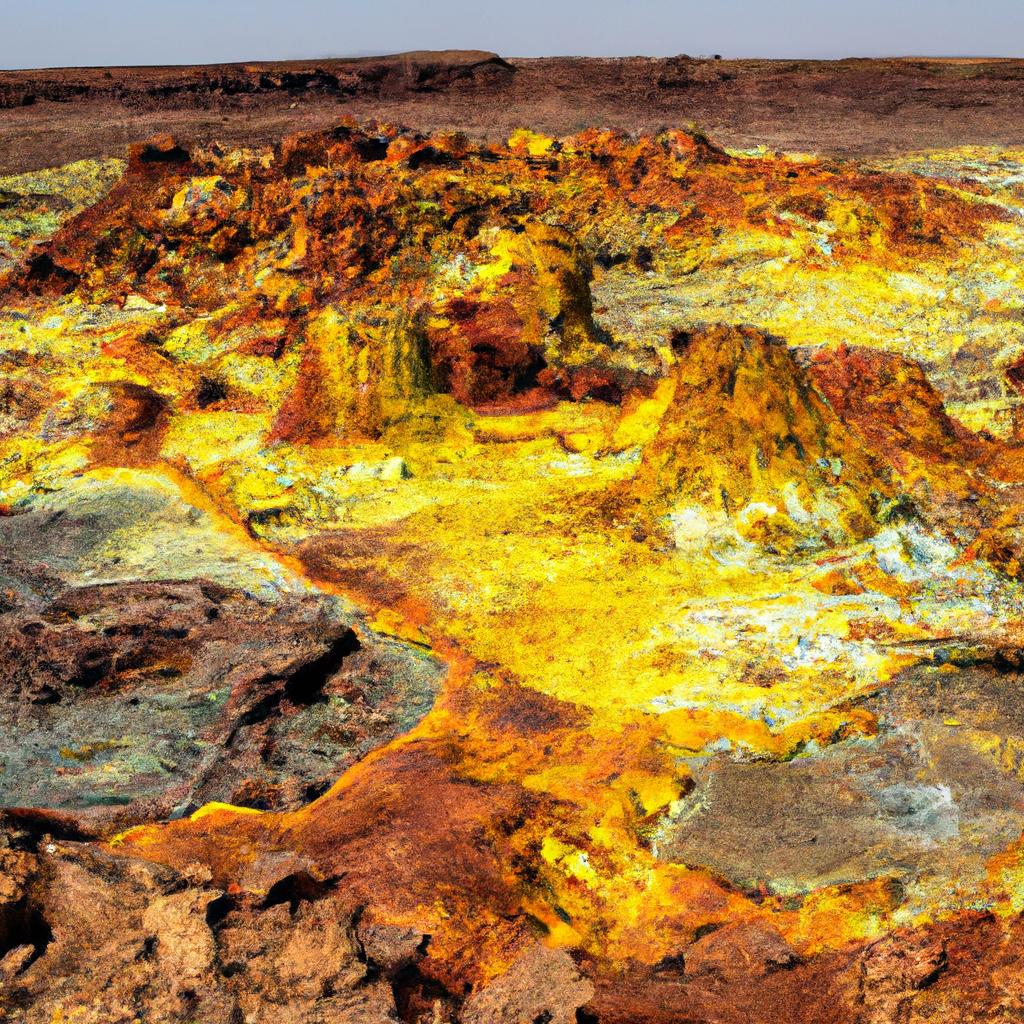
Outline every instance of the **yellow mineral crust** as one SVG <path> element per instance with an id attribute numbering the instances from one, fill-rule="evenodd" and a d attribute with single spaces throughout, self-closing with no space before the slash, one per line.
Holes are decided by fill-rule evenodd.
<path id="1" fill-rule="evenodd" d="M 1021 643 L 1019 397 L 1005 374 L 1024 349 L 1020 153 L 954 150 L 864 167 L 770 154 L 732 156 L 687 132 L 637 139 L 592 130 L 562 141 L 517 131 L 507 146 L 476 149 L 453 137 L 422 141 L 379 126 L 387 158 L 362 164 L 347 141 L 307 140 L 305 148 L 248 161 L 200 154 L 163 184 L 121 182 L 117 260 L 60 237 L 51 251 L 75 282 L 8 290 L 0 325 L 6 391 L 29 397 L 0 407 L 0 507 L 64 508 L 113 486 L 158 491 L 191 510 L 166 524 L 128 524 L 95 553 L 97 579 L 105 561 L 156 577 L 214 574 L 269 591 L 314 587 L 345 596 L 366 612 L 368 628 L 437 653 L 450 667 L 443 696 L 419 727 L 353 766 L 324 797 L 288 815 L 210 804 L 183 820 L 134 828 L 115 839 L 118 850 L 173 864 L 205 863 L 225 888 L 263 851 L 293 849 L 377 892 L 381 917 L 430 923 L 433 955 L 456 964 L 477 943 L 484 972 L 496 975 L 511 956 L 499 926 L 510 900 L 556 943 L 611 959 L 656 964 L 710 925 L 762 921 L 806 956 L 973 905 L 1020 911 L 1020 850 L 990 856 L 984 877 L 908 900 L 891 864 L 842 879 L 754 882 L 666 852 L 700 807 L 708 764 L 807 765 L 830 751 L 869 750 L 895 727 L 876 696 L 921 666 L 964 667 Z M 497 851 L 486 882 L 462 879 L 459 852 L 477 829 Z M 993 733 L 980 746 L 1000 773 L 1015 760 L 988 748 L 1006 743 Z M 875 404 L 846 399 L 870 369 Z M 388 854 L 366 853 L 359 828 L 374 830 Z M 165 251 L 152 241 L 156 221 L 177 243 Z M 55 182 L 97 172 L 75 166 L 53 173 Z M 865 350 L 908 361 L 880 369 Z M 916 403 L 886 403 L 887 387 Z M 126 385 L 143 412 L 126 412 Z"/>

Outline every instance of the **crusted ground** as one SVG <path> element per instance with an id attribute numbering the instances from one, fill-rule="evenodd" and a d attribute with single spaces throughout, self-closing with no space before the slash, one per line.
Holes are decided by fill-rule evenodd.
<path id="1" fill-rule="evenodd" d="M 1024 1010 L 1020 957 L 1024 883 L 1024 735 L 1017 707 L 1022 663 L 1021 217 L 1024 154 L 980 147 L 858 162 L 725 150 L 694 130 L 634 136 L 592 129 L 558 139 L 520 130 L 500 144 L 349 122 L 261 149 L 187 148 L 168 136 L 133 146 L 124 164 L 89 163 L 3 182 L 0 331 L 0 574 L 2 801 L 9 809 L 0 892 L 0 997 L 11 1020 L 696 1021 L 1015 1021 Z"/>

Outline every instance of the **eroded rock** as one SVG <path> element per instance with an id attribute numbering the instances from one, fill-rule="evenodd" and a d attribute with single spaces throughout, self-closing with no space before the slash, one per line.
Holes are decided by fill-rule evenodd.
<path id="1" fill-rule="evenodd" d="M 581 975 L 569 954 L 561 950 L 552 950 L 538 944 L 523 952 L 504 973 L 467 999 L 460 1016 L 464 1024 L 532 1024 L 540 1019 L 555 1024 L 576 1024 L 578 1010 L 592 998 L 594 991 L 592 984 Z"/>
<path id="2" fill-rule="evenodd" d="M 21 603 L 1 615 L 0 720 L 5 735 L 0 792 L 5 806 L 45 807 L 76 814 L 96 826 L 105 821 L 123 825 L 147 818 L 181 814 L 214 800 L 267 808 L 294 807 L 325 790 L 349 764 L 409 726 L 429 709 L 441 670 L 431 658 L 361 629 L 362 640 L 329 601 L 310 596 L 272 604 L 206 581 L 121 584 L 63 589 L 49 602 Z"/>

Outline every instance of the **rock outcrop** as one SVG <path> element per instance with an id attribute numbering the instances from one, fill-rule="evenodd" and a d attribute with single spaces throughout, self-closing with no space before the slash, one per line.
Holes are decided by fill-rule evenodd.
<path id="1" fill-rule="evenodd" d="M 890 487 L 881 464 L 872 463 L 846 426 L 814 388 L 783 341 L 751 328 L 722 326 L 674 334 L 671 343 L 677 361 L 672 373 L 674 389 L 670 403 L 632 485 L 636 502 L 669 515 L 680 538 L 705 535 L 723 521 L 732 524 L 741 536 L 777 552 L 786 552 L 801 544 L 863 537 L 873 532 L 876 506 Z"/>

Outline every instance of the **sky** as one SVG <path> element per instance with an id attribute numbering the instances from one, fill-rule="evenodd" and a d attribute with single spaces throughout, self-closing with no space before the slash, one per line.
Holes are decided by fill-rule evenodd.
<path id="1" fill-rule="evenodd" d="M 1024 56 L 1024 0 L 693 0 L 351 0 L 0 0 L 0 68 L 137 64 L 169 64 L 343 56 L 445 48 L 493 50 L 507 56 L 721 54 L 726 57 L 821 57 L 896 55 L 963 55 Z"/>

